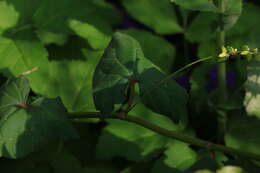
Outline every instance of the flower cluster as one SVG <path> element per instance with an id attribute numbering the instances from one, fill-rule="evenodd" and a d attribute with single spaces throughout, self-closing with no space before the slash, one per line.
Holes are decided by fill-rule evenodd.
<path id="1" fill-rule="evenodd" d="M 256 55 L 258 53 L 258 49 L 257 48 L 251 49 L 247 46 L 244 46 L 240 49 L 242 50 L 239 50 L 230 46 L 225 47 L 225 46 L 222 47 L 222 51 L 218 56 L 218 57 L 223 58 L 230 59 L 228 58 L 233 58 L 237 56 L 241 56 L 245 57 L 249 60 L 251 59 L 252 55 Z"/>

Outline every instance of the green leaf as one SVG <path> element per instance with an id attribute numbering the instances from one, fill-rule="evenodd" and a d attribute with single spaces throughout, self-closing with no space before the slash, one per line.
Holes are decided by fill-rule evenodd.
<path id="1" fill-rule="evenodd" d="M 144 53 L 145 57 L 149 58 L 152 62 L 158 66 L 164 71 L 168 74 L 170 72 L 174 64 L 175 56 L 175 47 L 170 43 L 164 39 L 163 38 L 151 33 L 144 30 L 130 29 L 126 30 L 122 30 L 122 32 L 127 34 L 135 38 L 140 44 Z"/>
<path id="2" fill-rule="evenodd" d="M 94 107 L 91 90 L 92 86 L 92 77 L 94 73 L 94 69 L 100 58 L 102 52 L 98 51 L 92 51 L 86 48 L 86 44 L 83 45 L 72 42 L 81 48 L 70 47 L 74 49 L 68 49 L 68 47 L 61 47 L 62 54 L 57 53 L 59 49 L 56 46 L 55 52 L 49 50 L 54 58 L 67 58 L 72 51 L 73 58 L 78 58 L 80 51 L 83 55 L 84 60 L 63 60 L 59 61 L 55 60 L 50 62 L 48 59 L 48 53 L 40 42 L 32 36 L 30 32 L 25 32 L 24 36 L 18 35 L 14 40 L 3 38 L 4 44 L 0 45 L 1 58 L 3 59 L 3 65 L 1 62 L 0 68 L 6 68 L 8 67 L 13 75 L 18 76 L 25 72 L 29 74 L 25 75 L 30 81 L 30 86 L 34 92 L 50 98 L 61 97 L 62 101 L 68 110 L 72 112 L 81 111 L 94 110 Z"/>
<path id="3" fill-rule="evenodd" d="M 188 96 L 185 90 L 185 89 L 180 86 L 173 80 L 169 80 L 166 82 L 158 86 L 158 82 L 164 79 L 167 76 L 154 68 L 150 68 L 142 73 L 139 78 L 140 95 L 142 103 L 155 112 L 161 114 L 165 115 L 172 119 L 174 122 L 178 122 L 180 120 L 186 120 L 187 113 L 186 110 L 186 105 L 188 100 Z"/>
<path id="4" fill-rule="evenodd" d="M 97 1 L 88 0 L 84 1 L 78 0 L 59 0 L 55 1 L 47 0 L 35 3 L 27 0 L 21 0 L 19 1 L 10 1 L 10 8 L 13 6 L 16 12 L 19 17 L 19 23 L 16 27 L 12 28 L 10 33 L 14 33 L 24 29 L 24 28 L 33 26 L 37 30 L 54 33 L 50 36 L 54 36 L 53 34 L 62 34 L 66 36 L 70 35 L 74 35 L 74 31 L 81 36 L 83 32 L 82 29 L 88 29 L 88 34 L 84 33 L 83 38 L 87 38 L 88 42 L 95 48 L 99 48 L 104 47 L 103 43 L 104 34 L 106 38 L 112 33 L 112 27 L 117 24 L 118 24 L 120 20 L 120 16 L 117 11 L 112 5 L 108 3 L 103 0 Z M 75 27 L 75 22 L 72 26 L 71 21 L 76 21 L 78 22 Z M 3 17 L 9 18 L 8 13 Z M 26 5 L 28 2 L 30 6 Z M 78 25 L 82 25 L 79 27 Z"/>
<path id="5" fill-rule="evenodd" d="M 230 119 L 228 123 L 228 128 L 225 137 L 225 141 L 227 146 L 243 151 L 251 152 L 256 154 L 260 154 L 260 151 L 259 147 L 260 143 L 260 138 L 259 134 L 260 134 L 259 130 L 260 122 L 257 118 L 253 117 L 249 117 L 245 115 L 241 114 L 243 115 L 237 115 L 231 118 Z"/>
<path id="6" fill-rule="evenodd" d="M 156 32 L 160 34 L 168 34 L 179 33 L 183 31 L 182 27 L 178 24 L 175 13 L 174 14 L 174 9 L 169 1 L 170 0 L 162 0 L 159 2 L 155 0 L 123 0 L 122 2 L 128 13 L 134 18 L 140 22 L 151 28 Z"/>
<path id="7" fill-rule="evenodd" d="M 161 150 L 165 145 L 168 139 L 153 132 L 145 128 L 129 122 L 123 122 L 119 120 L 108 120 L 109 124 L 103 131 L 98 143 L 97 148 L 97 157 L 100 158 L 106 159 L 118 156 L 126 157 L 129 160 L 138 161 L 151 159 L 161 153 L 160 149 Z M 179 130 L 177 126 L 174 124 L 166 117 L 152 112 L 141 104 L 138 104 L 130 113 L 141 117 L 150 122 L 170 130 Z"/>
<path id="8" fill-rule="evenodd" d="M 189 148 L 188 144 L 183 143 L 178 141 L 176 141 L 172 144 L 170 144 L 168 150 L 166 150 L 164 154 L 165 154 L 166 158 L 164 162 L 169 166 L 175 168 L 176 168 L 179 170 L 185 170 L 195 163 L 197 160 L 197 155 L 195 151 L 190 148 Z"/>
<path id="9" fill-rule="evenodd" d="M 217 171 L 217 173 L 245 173 L 240 167 L 234 166 L 226 166 L 222 168 Z"/>
<path id="10" fill-rule="evenodd" d="M 226 3 L 226 10 L 224 15 L 222 21 L 220 21 L 219 16 L 219 14 L 207 12 L 203 12 L 199 13 L 196 17 L 191 23 L 186 34 L 186 38 L 191 41 L 194 42 L 204 42 L 209 41 L 213 39 L 216 39 L 217 33 L 222 30 L 229 30 L 234 26 L 235 28 L 237 20 L 241 20 L 239 18 L 242 11 L 242 0 L 227 0 Z M 199 34 L 203 32 L 203 35 Z M 244 26 L 241 27 L 244 28 Z"/>
<path id="11" fill-rule="evenodd" d="M 240 16 L 242 11 L 242 1 L 244 0 L 226 0 L 225 2 L 224 0 L 225 10 L 225 14 L 223 18 L 223 23 L 221 28 L 219 29 L 224 30 L 222 29 L 226 30 L 230 29 L 236 23 Z"/>
<path id="12" fill-rule="evenodd" d="M 109 33 L 105 33 L 101 31 L 97 28 L 92 25 L 85 22 L 84 23 L 80 21 L 76 20 L 70 20 L 69 23 L 70 28 L 78 35 L 83 38 L 87 40 L 92 48 L 95 49 L 104 49 L 108 44 L 110 40 L 110 35 L 107 34 Z"/>
<path id="13" fill-rule="evenodd" d="M 95 108 L 92 95 L 92 79 L 94 72 L 96 66 L 101 56 L 102 52 L 98 51 L 93 51 L 86 48 L 81 48 L 82 45 L 75 45 L 80 47 L 77 49 L 64 49 L 67 47 L 61 47 L 62 54 L 58 53 L 58 48 L 55 49 L 55 52 L 52 52 L 52 56 L 55 60 L 49 62 L 49 71 L 45 71 L 51 76 L 47 79 L 46 76 L 39 76 L 40 80 L 44 80 L 44 85 L 39 86 L 39 88 L 33 88 L 34 91 L 43 95 L 50 98 L 60 97 L 63 103 L 69 112 L 74 112 L 95 111 Z M 72 50 L 72 56 L 76 59 L 70 59 L 70 55 L 69 55 Z M 57 60 L 62 57 L 68 58 L 64 60 Z M 81 53 L 87 55 L 78 55 L 81 50 Z M 47 90 L 43 90 L 44 88 Z M 42 91 L 44 92 L 38 92 Z"/>
<path id="14" fill-rule="evenodd" d="M 194 20 L 193 18 L 193 20 L 188 28 L 188 30 L 185 35 L 186 38 L 192 42 L 205 42 L 211 40 L 216 37 L 217 32 L 216 31 L 217 26 L 215 21 L 216 21 L 218 17 L 217 15 L 213 13 L 204 12 L 198 14 Z M 202 33 L 204 34 L 201 34 Z"/>
<path id="15" fill-rule="evenodd" d="M 30 153 L 37 151 L 43 147 L 50 142 L 62 140 L 62 141 L 77 137 L 77 135 L 73 128 L 66 118 L 66 112 L 63 106 L 56 100 L 37 99 L 34 103 L 30 104 L 27 100 L 29 92 L 29 88 L 28 81 L 24 78 L 18 78 L 7 82 L 0 92 L 1 107 L 5 109 L 1 109 L 0 130 L 0 155 L 7 157 L 14 158 L 19 158 L 25 156 Z"/>
<path id="16" fill-rule="evenodd" d="M 115 120 L 111 121 L 108 121 L 112 124 L 106 127 L 102 134 L 97 147 L 97 158 L 108 159 L 118 156 L 126 157 L 128 160 L 135 161 L 147 160 L 156 156 L 161 152 L 159 152 L 165 144 L 165 138 L 158 135 L 157 134 L 146 129 L 130 123 L 122 122 L 119 120 Z"/>
<path id="17" fill-rule="evenodd" d="M 0 30 L 5 30 L 14 26 L 15 26 L 18 20 L 19 15 L 13 6 L 14 5 L 9 4 L 5 1 L 0 1 Z"/>
<path id="18" fill-rule="evenodd" d="M 40 30 L 42 29 L 38 30 L 37 29 L 36 33 L 38 37 L 41 41 L 43 43 L 47 45 L 50 44 L 56 44 L 61 46 L 61 45 L 65 44 L 65 43 L 67 40 L 68 39 L 66 35 L 61 33 L 58 33 L 50 32 L 46 30 Z"/>
<path id="19" fill-rule="evenodd" d="M 95 13 L 98 14 L 98 12 L 102 12 L 102 8 L 100 8 L 97 4 L 90 0 L 86 0 L 85 2 L 82 2 L 78 0 L 72 1 L 73 0 L 57 1 L 54 2 L 50 0 L 45 0 L 47 1 L 41 1 L 38 8 L 37 9 L 36 13 L 32 16 L 31 16 L 33 21 L 36 25 L 39 28 L 49 30 L 55 32 L 60 32 L 67 33 L 67 34 L 71 32 L 68 27 L 68 20 L 71 19 L 76 19 L 85 21 L 92 20 L 93 22 L 93 18 L 101 20 L 105 19 L 100 16 L 93 16 L 92 11 L 94 10 L 98 11 Z M 49 16 L 47 20 L 46 21 L 46 16 Z M 84 9 L 84 11 L 82 10 L 78 10 L 80 9 Z M 92 19 L 90 18 L 93 17 Z"/>
<path id="20" fill-rule="evenodd" d="M 217 12 L 219 11 L 216 5 L 213 1 L 213 0 L 184 0 L 169 0 L 172 2 L 177 3 L 175 4 L 182 6 L 180 7 L 187 8 L 193 10 L 208 11 L 213 12 Z"/>
<path id="21" fill-rule="evenodd" d="M 160 171 L 164 172 L 171 168 L 173 170 L 172 171 L 176 169 L 176 173 L 178 171 L 182 171 L 186 170 L 191 166 L 197 161 L 197 156 L 196 152 L 191 149 L 187 144 L 177 141 L 170 141 L 168 145 L 168 149 L 164 152 L 163 162 L 162 160 L 158 160 L 155 164 L 154 169 L 153 167 L 152 173 L 155 173 Z"/>
<path id="22" fill-rule="evenodd" d="M 29 84 L 28 80 L 24 77 L 21 77 L 17 79 L 13 78 L 8 80 L 1 89 L 0 94 L 0 117 L 2 118 L 11 114 L 16 110 L 17 110 L 17 106 L 21 105 L 22 104 L 26 104 L 30 90 Z"/>
<path id="23" fill-rule="evenodd" d="M 230 36 L 233 36 L 245 34 L 249 34 L 249 30 L 250 32 L 254 26 L 255 27 L 258 26 L 258 22 L 257 18 L 260 17 L 259 11 L 259 7 L 251 3 L 245 3 L 244 6 L 242 13 L 240 17 L 237 22 L 232 29 L 233 30 L 230 30 L 226 33 Z"/>
<path id="24" fill-rule="evenodd" d="M 70 112 L 93 111 L 95 110 L 91 91 L 92 85 L 92 77 L 94 73 L 94 70 L 98 62 L 99 58 L 92 57 L 87 61 L 53 61 L 51 64 L 52 73 L 51 74 L 52 77 L 50 81 L 46 81 L 46 84 L 49 89 L 48 92 L 43 93 L 47 96 L 51 97 L 55 97 L 60 96 L 63 103 Z"/>
<path id="25" fill-rule="evenodd" d="M 48 53 L 41 43 L 37 40 L 30 30 L 26 30 L 16 34 L 14 39 L 0 37 L 0 40 L 4 40 L 4 44 L 0 44 L 1 59 L 3 59 L 3 66 L 1 62 L 0 68 L 8 68 L 13 75 L 17 77 L 23 74 L 27 74 L 28 80 L 29 78 L 31 88 L 38 93 L 42 93 L 46 92 L 46 88 L 42 86 L 49 77 L 49 68 Z"/>
<path id="26" fill-rule="evenodd" d="M 112 40 L 109 45 L 102 57 L 98 65 L 94 74 L 93 81 L 93 92 L 96 109 L 100 110 L 103 115 L 108 115 L 114 111 L 115 105 L 122 104 L 127 98 L 126 93 L 128 86 L 130 77 L 137 78 L 136 75 L 149 66 L 144 66 L 141 62 L 145 59 L 141 48 L 138 42 L 131 37 L 124 34 L 119 33 L 115 33 Z"/>
<path id="27" fill-rule="evenodd" d="M 260 61 L 254 60 L 252 60 L 247 66 L 247 80 L 245 85 L 245 89 L 246 91 L 244 103 L 246 107 L 246 112 L 247 110 L 248 115 L 252 115 L 257 117 L 260 118 L 260 81 L 259 77 L 260 73 Z"/>
<path id="28" fill-rule="evenodd" d="M 259 37 L 255 37 L 255 35 L 259 35 L 260 26 L 258 22 L 257 18 L 260 17 L 259 12 L 259 7 L 250 3 L 245 3 L 241 16 L 237 22 L 232 29 L 227 32 L 227 35 L 230 40 L 229 45 L 237 47 L 239 47 L 242 45 L 247 45 L 250 47 L 255 48 L 259 47 L 260 41 Z"/>

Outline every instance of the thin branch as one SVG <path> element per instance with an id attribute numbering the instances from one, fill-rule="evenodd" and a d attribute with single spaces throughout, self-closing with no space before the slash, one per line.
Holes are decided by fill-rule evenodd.
<path id="1" fill-rule="evenodd" d="M 187 143 L 191 145 L 197 146 L 205 148 L 209 150 L 213 150 L 218 151 L 236 156 L 241 156 L 250 159 L 260 161 L 260 155 L 259 155 L 252 153 L 243 151 L 229 147 L 222 145 L 217 144 L 207 141 L 192 137 L 184 135 L 174 131 L 172 131 L 162 128 L 143 119 L 132 115 L 127 115 L 127 116 L 123 118 L 116 114 L 111 115 L 105 118 L 112 119 L 118 119 L 134 123 L 151 130 L 161 135 Z M 70 119 L 74 120 L 78 119 L 91 118 L 103 118 L 99 112 L 87 112 L 85 113 L 71 114 Z"/>

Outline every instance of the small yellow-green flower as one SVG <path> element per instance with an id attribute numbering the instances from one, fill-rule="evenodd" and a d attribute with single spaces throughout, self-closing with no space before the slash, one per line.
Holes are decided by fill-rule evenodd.
<path id="1" fill-rule="evenodd" d="M 222 48 L 222 53 L 220 54 L 219 55 L 220 58 L 229 57 L 229 55 L 227 50 L 223 45 Z"/>

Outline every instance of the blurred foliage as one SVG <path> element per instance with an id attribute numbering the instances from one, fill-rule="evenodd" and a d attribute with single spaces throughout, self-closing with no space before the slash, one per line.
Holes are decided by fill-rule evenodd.
<path id="1" fill-rule="evenodd" d="M 99 110 L 106 115 L 124 106 L 131 88 L 129 80 L 134 76 L 140 83 L 135 87 L 134 100 L 141 102 L 129 113 L 169 130 L 173 130 L 192 137 L 197 137 L 245 151 L 260 154 L 260 135 L 258 131 L 260 126 L 259 69 L 259 60 L 255 59 L 248 62 L 242 57 L 227 61 L 227 75 L 228 99 L 225 103 L 216 104 L 217 77 L 216 64 L 214 60 L 199 64 L 176 76 L 147 95 L 146 92 L 169 74 L 189 63 L 208 56 L 220 54 L 217 45 L 217 33 L 222 30 L 226 31 L 226 44 L 240 49 L 244 44 L 256 49 L 260 44 L 260 2 L 256 0 L 225 0 L 226 11 L 222 18 L 216 0 L 78 0 L 0 0 L 0 173 L 25 173 L 29 172 L 42 173 L 139 173 L 143 172 L 160 173 L 260 173 L 260 163 L 251 160 L 195 147 L 185 143 L 162 136 L 145 128 L 132 123 L 118 120 L 79 120 L 72 122 L 68 119 L 69 113 L 91 112 Z M 227 127 L 223 141 L 217 141 L 217 114 L 224 111 L 228 114 Z"/>

